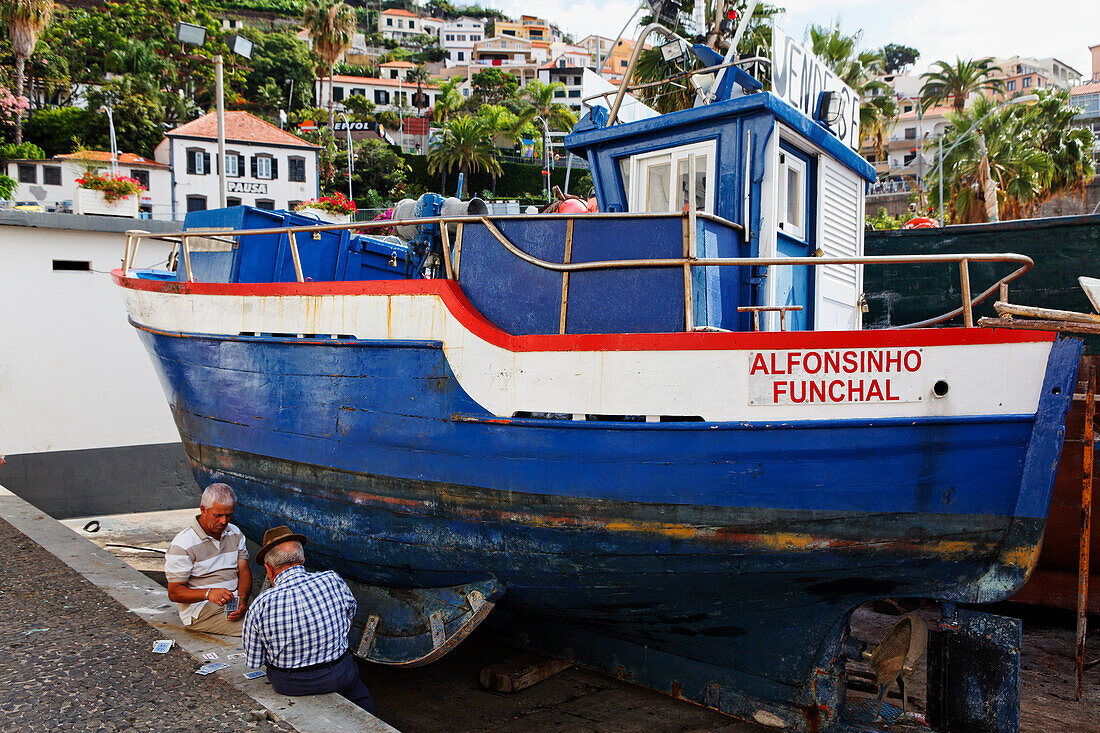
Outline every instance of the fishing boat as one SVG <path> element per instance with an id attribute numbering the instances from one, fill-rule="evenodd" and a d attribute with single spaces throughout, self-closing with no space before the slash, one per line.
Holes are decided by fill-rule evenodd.
<path id="1" fill-rule="evenodd" d="M 698 91 L 694 108 L 624 121 L 618 115 L 628 89 L 594 100 L 564 145 L 590 162 L 599 212 L 490 216 L 482 205 L 428 194 L 397 206 L 397 235 L 381 236 L 375 223 L 326 225 L 289 213 L 238 207 L 189 214 L 170 270 L 134 266 L 143 233 L 128 232 L 123 265 L 114 274 L 131 321 L 154 361 L 199 485 L 226 481 L 239 495 L 234 519 L 254 541 L 270 526 L 287 525 L 309 537 L 309 561 L 348 577 L 362 601 L 351 647 L 364 658 L 386 664 L 421 664 L 441 657 L 482 621 L 515 640 L 736 716 L 792 730 L 835 730 L 845 726 L 845 661 L 861 654 L 848 629 L 852 610 L 877 598 L 930 598 L 946 604 L 992 602 L 1012 594 L 1027 578 L 1039 550 L 1081 343 L 1048 333 L 974 327 L 970 306 L 1031 266 L 1019 255 L 863 256 L 863 194 L 874 171 L 857 153 L 857 97 L 812 56 L 777 31 L 768 90 L 736 59 L 652 25 L 641 32 L 664 35 L 671 60 L 693 53 L 705 68 L 678 78 Z M 862 329 L 862 268 L 911 261 L 961 277 L 963 328 Z M 972 262 L 1006 262 L 1007 275 L 972 297 L 967 267 Z"/>

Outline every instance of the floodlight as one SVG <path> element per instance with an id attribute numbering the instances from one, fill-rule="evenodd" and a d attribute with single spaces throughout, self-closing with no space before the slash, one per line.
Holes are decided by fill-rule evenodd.
<path id="1" fill-rule="evenodd" d="M 252 54 L 253 46 L 253 42 L 249 39 L 239 35 L 235 35 L 229 39 L 229 47 L 232 52 L 240 56 L 250 59 Z"/>
<path id="2" fill-rule="evenodd" d="M 206 28 L 202 26 L 181 21 L 176 24 L 175 34 L 177 39 L 182 42 L 189 45 L 201 46 L 205 43 Z"/>
<path id="3" fill-rule="evenodd" d="M 817 113 L 815 116 L 816 120 L 830 127 L 842 118 L 844 102 L 840 95 L 834 91 L 825 91 L 820 93 L 818 102 Z"/>
<path id="4" fill-rule="evenodd" d="M 662 57 L 665 62 L 671 62 L 685 55 L 685 49 L 679 38 L 662 45 L 660 49 Z"/>

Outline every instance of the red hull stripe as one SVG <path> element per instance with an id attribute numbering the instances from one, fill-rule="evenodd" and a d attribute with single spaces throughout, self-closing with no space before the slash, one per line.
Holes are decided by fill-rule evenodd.
<path id="1" fill-rule="evenodd" d="M 1055 340 L 1055 333 L 979 328 L 943 328 L 892 330 L 771 332 L 554 335 L 511 335 L 501 330 L 482 316 L 467 299 L 456 282 L 442 279 L 414 280 L 265 283 L 186 283 L 125 278 L 118 268 L 111 273 L 117 284 L 128 289 L 180 294 L 230 296 L 427 295 L 440 297 L 445 306 L 465 328 L 488 343 L 513 352 L 564 351 L 660 351 L 824 349 L 879 347 L 938 346 L 1047 342 Z"/>

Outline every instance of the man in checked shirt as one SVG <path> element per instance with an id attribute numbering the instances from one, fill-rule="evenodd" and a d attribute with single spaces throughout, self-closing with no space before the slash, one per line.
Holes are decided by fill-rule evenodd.
<path id="1" fill-rule="evenodd" d="M 248 666 L 257 669 L 266 664 L 268 677 L 276 693 L 298 696 L 337 692 L 370 713 L 375 714 L 374 704 L 368 690 L 360 679 L 357 666 L 348 650 L 348 633 L 358 605 L 346 584 L 334 571 L 307 573 L 303 566 L 305 537 L 284 526 L 267 530 L 255 559 L 265 567 L 272 587 L 260 594 L 248 609 L 243 626 L 243 642 Z"/>

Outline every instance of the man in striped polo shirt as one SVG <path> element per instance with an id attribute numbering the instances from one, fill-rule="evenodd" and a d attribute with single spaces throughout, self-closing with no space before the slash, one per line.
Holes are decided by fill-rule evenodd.
<path id="1" fill-rule="evenodd" d="M 188 630 L 233 636 L 241 636 L 242 622 L 251 590 L 252 578 L 244 536 L 236 526 L 230 523 L 236 499 L 233 489 L 224 483 L 215 483 L 206 488 L 202 496 L 199 512 L 191 524 L 175 537 L 166 553 L 165 568 L 169 599 L 177 603 L 181 619 Z"/>

